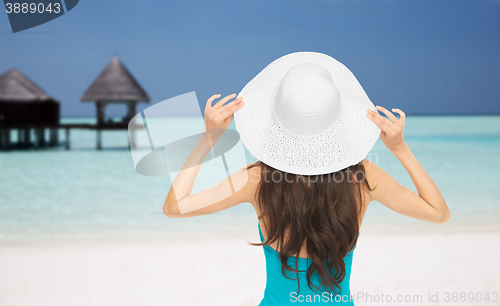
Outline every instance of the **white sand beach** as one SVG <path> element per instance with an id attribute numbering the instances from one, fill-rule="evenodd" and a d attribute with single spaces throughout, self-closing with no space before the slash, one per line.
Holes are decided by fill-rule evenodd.
<path id="1" fill-rule="evenodd" d="M 148 239 L 124 241 L 113 240 L 93 241 L 57 242 L 20 245 L 5 245 L 0 247 L 0 305 L 238 305 L 257 305 L 261 300 L 265 286 L 265 262 L 261 247 L 247 246 L 246 240 L 242 239 L 211 240 L 187 242 Z M 363 231 L 355 251 L 351 281 L 351 288 L 357 305 L 500 305 L 499 301 L 493 302 L 494 292 L 500 292 L 500 232 L 455 233 L 443 234 L 368 234 Z M 446 300 L 447 292 L 457 292 L 459 300 L 461 292 L 486 295 L 489 291 L 490 301 L 456 302 Z M 418 302 L 395 302 L 399 294 L 403 300 L 411 298 Z M 434 296 L 438 294 L 438 302 L 429 302 L 429 292 Z M 258 241 L 258 236 L 245 239 Z M 391 295 L 392 303 L 386 301 Z"/>

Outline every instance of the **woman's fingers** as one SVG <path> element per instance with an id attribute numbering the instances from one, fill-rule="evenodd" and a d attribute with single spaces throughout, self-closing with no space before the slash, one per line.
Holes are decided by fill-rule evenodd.
<path id="1" fill-rule="evenodd" d="M 239 96 L 239 98 L 227 104 L 220 108 L 220 112 L 218 116 L 220 119 L 224 121 L 233 115 L 233 114 L 244 106 L 243 98 Z"/>
<path id="2" fill-rule="evenodd" d="M 211 96 L 207 101 L 205 108 L 205 110 L 207 110 L 211 108 L 212 108 L 212 103 L 214 99 L 215 101 L 215 99 L 220 97 L 221 96 L 220 94 L 216 94 L 216 95 Z"/>
<path id="3" fill-rule="evenodd" d="M 397 122 L 397 118 L 389 111 L 383 107 L 381 106 L 376 106 L 376 109 L 383 112 L 393 123 Z"/>
<path id="4" fill-rule="evenodd" d="M 228 101 L 231 99 L 236 97 L 236 94 L 233 94 L 229 95 L 220 100 L 215 104 L 213 108 L 216 109 L 220 108 L 222 106 Z"/>
<path id="5" fill-rule="evenodd" d="M 391 124 L 392 124 L 389 120 L 383 117 L 378 113 L 369 109 L 368 110 L 367 117 L 373 122 L 384 132 L 388 132 L 391 130 L 392 130 Z"/>
<path id="6" fill-rule="evenodd" d="M 404 126 L 405 122 L 405 113 L 399 109 L 392 109 L 393 112 L 395 112 L 399 113 L 400 117 L 400 119 L 398 121 L 402 123 Z"/>
<path id="7" fill-rule="evenodd" d="M 216 110 L 214 111 L 222 113 L 222 111 L 223 111 L 239 103 L 243 100 L 243 97 L 238 97 L 238 98 L 222 106 Z"/>

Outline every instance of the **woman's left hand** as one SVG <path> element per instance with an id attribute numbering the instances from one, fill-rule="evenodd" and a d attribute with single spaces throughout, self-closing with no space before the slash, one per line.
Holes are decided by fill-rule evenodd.
<path id="1" fill-rule="evenodd" d="M 397 119 L 394 114 L 389 111 L 383 107 L 379 106 L 375 106 L 377 110 L 383 112 L 389 119 L 385 118 L 377 112 L 373 111 L 370 109 L 367 110 L 367 117 L 378 126 L 381 130 L 380 137 L 382 141 L 391 152 L 397 151 L 400 148 L 405 146 L 406 144 L 403 138 L 403 135 L 405 123 L 405 113 L 399 109 L 392 109 L 392 111 L 400 114 L 400 119 Z"/>
<path id="2" fill-rule="evenodd" d="M 235 98 L 236 94 L 229 95 L 225 97 L 219 101 L 212 107 L 212 103 L 215 99 L 220 97 L 222 95 L 218 94 L 210 97 L 207 101 L 204 114 L 205 114 L 205 129 L 211 137 L 210 132 L 212 130 L 222 130 L 222 132 L 217 133 L 219 137 L 222 135 L 223 131 L 227 129 L 231 122 L 235 112 L 242 108 L 244 105 L 243 98 L 241 97 L 225 105 L 224 104 L 231 99 Z M 214 138 L 213 142 L 217 141 Z"/>

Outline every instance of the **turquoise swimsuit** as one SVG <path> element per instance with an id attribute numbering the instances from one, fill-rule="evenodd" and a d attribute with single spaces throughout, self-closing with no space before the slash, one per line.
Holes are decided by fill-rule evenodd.
<path id="1" fill-rule="evenodd" d="M 313 292 L 308 286 L 305 272 L 299 272 L 300 288 L 300 292 L 297 293 L 298 288 L 297 279 L 287 279 L 282 273 L 281 269 L 282 267 L 279 258 L 279 252 L 267 245 L 264 245 L 264 250 L 266 262 L 266 270 L 267 278 L 266 287 L 263 298 L 259 306 L 304 305 L 327 305 L 331 304 L 354 305 L 351 298 L 349 284 L 353 253 L 354 249 L 344 258 L 346 269 L 346 274 L 344 279 L 340 285 L 342 292 L 338 295 L 324 291 Z M 298 258 L 298 270 L 307 270 L 310 263 L 310 259 L 304 258 Z M 320 277 L 315 273 L 310 280 L 317 286 L 320 282 Z M 295 257 L 291 257 L 287 260 L 290 267 L 295 268 Z M 292 278 L 296 278 L 296 274 L 285 270 L 285 273 Z M 264 238 L 259 224 L 259 231 L 261 242 L 263 242 Z"/>

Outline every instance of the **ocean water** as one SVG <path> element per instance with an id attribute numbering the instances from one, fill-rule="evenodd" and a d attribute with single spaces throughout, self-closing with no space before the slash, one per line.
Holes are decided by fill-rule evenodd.
<path id="1" fill-rule="evenodd" d="M 129 147 L 127 131 L 103 132 L 103 151 L 95 150 L 96 133 L 88 130 L 71 130 L 71 151 L 63 150 L 64 135 L 61 130 L 59 147 L 39 150 L 14 150 L 0 153 L 0 244 L 45 239 L 76 239 L 88 237 L 129 237 L 162 236 L 183 239 L 187 237 L 228 236 L 250 237 L 249 233 L 257 233 L 257 219 L 250 204 L 243 204 L 220 213 L 194 218 L 170 219 L 162 214 L 162 206 L 170 185 L 170 178 L 166 176 L 143 176 L 136 172 Z M 500 230 L 500 116 L 419 116 L 406 118 L 405 140 L 440 189 L 451 210 L 452 217 L 448 223 L 441 225 L 427 223 L 396 214 L 378 202 L 371 203 L 363 223 L 362 234 L 385 232 L 418 232 Z M 415 191 L 410 178 L 396 158 L 378 141 L 368 156 L 402 184 Z M 189 134 L 200 133 L 198 118 L 174 118 L 164 125 L 166 134 L 174 135 L 180 131 Z M 219 182 L 220 173 L 211 175 L 210 167 L 197 184 L 199 188 L 210 187 Z M 65 118 L 62 122 L 93 122 L 93 118 Z"/>

